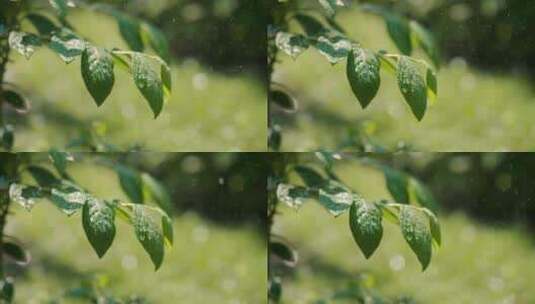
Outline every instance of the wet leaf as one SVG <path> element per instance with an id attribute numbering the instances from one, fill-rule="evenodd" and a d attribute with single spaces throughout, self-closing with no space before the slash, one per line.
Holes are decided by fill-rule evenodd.
<path id="1" fill-rule="evenodd" d="M 425 113 L 427 105 L 427 88 L 422 76 L 419 74 L 418 69 L 415 63 L 411 61 L 411 59 L 405 56 L 401 56 L 398 61 L 398 69 L 397 78 L 399 87 L 402 94 L 409 105 L 413 113 L 418 120 L 422 119 Z"/>
<path id="2" fill-rule="evenodd" d="M 164 256 L 164 239 L 162 234 L 159 230 L 158 227 L 145 212 L 142 205 L 134 205 L 133 226 L 134 226 L 135 234 L 145 250 L 149 255 L 154 265 L 156 270 L 161 266 Z"/>
<path id="3" fill-rule="evenodd" d="M 309 45 L 308 39 L 303 35 L 299 34 L 295 34 L 279 31 L 276 35 L 275 39 L 275 43 L 278 48 L 294 59 L 296 58 L 301 54 L 308 49 Z"/>
<path id="4" fill-rule="evenodd" d="M 164 100 L 162 83 L 158 75 L 151 67 L 147 59 L 143 54 L 136 53 L 132 55 L 132 67 L 131 67 L 135 84 L 144 97 L 148 102 L 154 114 L 155 118 L 159 115 L 162 109 Z"/>
<path id="5" fill-rule="evenodd" d="M 432 238 L 428 221 L 425 217 L 425 215 L 416 208 L 409 206 L 401 206 L 400 215 L 400 225 L 403 236 L 417 257 L 422 266 L 422 270 L 426 269 L 430 263 L 432 251 Z"/>
<path id="6" fill-rule="evenodd" d="M 112 244 L 116 233 L 115 222 L 115 211 L 108 203 L 93 198 L 86 201 L 83 207 L 82 216 L 82 222 L 84 230 L 88 240 L 99 257 L 102 258 Z"/>
<path id="7" fill-rule="evenodd" d="M 374 203 L 369 203 L 360 198 L 354 201 L 351 206 L 349 218 L 349 224 L 354 239 L 357 244 L 366 258 L 369 258 L 375 251 L 379 245 L 383 235 L 382 218 L 382 213 L 380 209 L 376 207 Z"/>
<path id="8" fill-rule="evenodd" d="M 9 35 L 8 42 L 10 47 L 18 52 L 22 55 L 27 59 L 31 57 L 35 51 L 37 47 L 41 45 L 41 41 L 38 36 L 30 33 L 19 32 L 15 31 L 11 31 Z"/>
<path id="9" fill-rule="evenodd" d="M 82 54 L 81 65 L 81 73 L 86 87 L 98 106 L 102 105 L 111 92 L 115 81 L 114 74 L 114 62 L 109 52 L 104 49 L 91 46 L 87 46 Z"/>
<path id="10" fill-rule="evenodd" d="M 365 108 L 369 105 L 371 101 L 376 95 L 380 86 L 380 62 L 375 54 L 368 50 L 357 47 L 348 52 L 347 71 L 347 77 L 354 95 L 355 95 L 363 108 Z"/>

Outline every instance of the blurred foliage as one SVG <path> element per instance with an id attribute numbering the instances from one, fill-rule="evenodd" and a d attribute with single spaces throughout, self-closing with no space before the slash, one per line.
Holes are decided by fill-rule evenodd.
<path id="1" fill-rule="evenodd" d="M 254 225 L 263 233 L 266 228 L 266 179 L 269 162 L 272 156 L 264 153 L 182 153 L 178 154 L 168 154 L 166 159 L 153 170 L 154 175 L 160 180 L 164 182 L 169 190 L 179 214 L 190 210 L 196 211 L 210 219 L 227 224 L 234 224 L 246 222 Z"/>
<path id="2" fill-rule="evenodd" d="M 234 73 L 252 69 L 263 79 L 265 74 L 266 58 L 266 27 L 268 16 L 269 0 L 252 1 L 248 0 L 151 0 L 128 0 L 123 2 L 127 10 L 132 11 L 149 19 L 163 30 L 170 41 L 170 46 L 175 58 L 193 57 L 214 68 Z"/>
<path id="3" fill-rule="evenodd" d="M 424 1 L 418 0 L 400 1 L 376 0 L 372 1 L 392 6 L 420 20 L 431 28 L 440 44 L 444 56 L 450 58 L 459 56 L 465 58 L 472 64 L 479 67 L 501 70 L 509 72 L 514 71 L 530 72 L 532 75 L 535 71 L 535 50 L 533 46 L 535 39 L 531 33 L 535 25 L 535 6 L 530 1 L 512 0 L 436 0 Z"/>
<path id="4" fill-rule="evenodd" d="M 447 210 L 463 210 L 476 218 L 486 221 L 498 222 L 503 224 L 515 222 L 523 224 L 528 224 L 535 229 L 535 154 L 529 153 L 472 153 L 466 154 L 446 153 L 444 154 L 433 154 L 433 158 L 423 166 L 417 170 L 433 189 L 439 201 L 441 207 Z"/>

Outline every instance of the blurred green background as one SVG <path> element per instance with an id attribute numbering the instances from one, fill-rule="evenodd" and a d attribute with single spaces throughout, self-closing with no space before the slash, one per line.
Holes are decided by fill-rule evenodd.
<path id="1" fill-rule="evenodd" d="M 535 240 L 533 232 L 535 213 L 533 197 L 533 172 L 530 168 L 535 164 L 535 154 L 506 154 L 404 153 L 393 155 L 353 155 L 343 154 L 344 160 L 337 162 L 335 170 L 343 180 L 369 200 L 390 199 L 382 173 L 362 164 L 362 157 L 371 157 L 410 173 L 430 186 L 440 205 L 439 216 L 442 233 L 442 247 L 434 252 L 429 268 L 423 273 L 414 254 L 404 240 L 398 227 L 388 222 L 382 222 L 385 229 L 380 247 L 369 260 L 365 259 L 355 243 L 349 229 L 347 213 L 336 219 L 317 203 L 307 202 L 297 211 L 284 206 L 279 209 L 280 215 L 275 219 L 274 233 L 287 239 L 299 251 L 299 261 L 295 269 L 286 269 L 282 278 L 283 294 L 283 303 L 313 303 L 320 299 L 327 299 L 337 293 L 353 290 L 358 286 L 374 289 L 380 294 L 389 298 L 410 297 L 414 302 L 403 303 L 534 303 L 535 299 L 531 286 L 535 276 Z M 339 300 L 327 303 L 355 303 L 350 301 Z"/>
<path id="2" fill-rule="evenodd" d="M 149 258 L 136 239 L 131 227 L 118 220 L 117 234 L 113 245 L 105 257 L 99 260 L 87 240 L 82 228 L 80 214 L 68 217 L 47 201 L 40 201 L 30 213 L 16 205 L 12 208 L 13 214 L 9 219 L 6 234 L 18 238 L 31 252 L 33 259 L 28 267 L 9 265 L 7 272 L 15 275 L 16 303 L 46 303 L 50 300 L 59 299 L 61 303 L 71 303 L 60 297 L 67 291 L 80 286 L 83 282 L 97 276 L 103 276 L 107 282 L 108 292 L 115 296 L 141 296 L 151 303 L 261 303 L 265 300 L 267 261 L 265 214 L 266 196 L 265 159 L 262 154 L 230 153 L 190 154 L 166 153 L 93 154 L 74 154 L 77 161 L 67 168 L 77 182 L 100 198 L 129 200 L 120 189 L 117 175 L 109 168 L 96 165 L 102 160 L 118 161 L 151 173 L 171 191 L 175 210 L 174 226 L 175 244 L 167 252 L 162 266 L 156 273 Z"/>
<path id="3" fill-rule="evenodd" d="M 5 81 L 18 85 L 31 101 L 32 111 L 25 116 L 12 111 L 7 113 L 8 122 L 14 123 L 16 138 L 14 151 L 45 151 L 52 147 L 63 148 L 72 140 L 78 138 L 81 130 L 92 130 L 106 141 L 120 147 L 121 151 L 133 147 L 153 151 L 265 151 L 267 135 L 266 95 L 264 75 L 265 60 L 260 64 L 260 58 L 265 58 L 265 21 L 258 13 L 258 8 L 249 1 L 231 1 L 225 0 L 216 5 L 210 1 L 110 1 L 131 13 L 151 21 L 161 28 L 171 43 L 172 58 L 173 94 L 159 118 L 154 121 L 149 107 L 126 72 L 117 69 L 115 87 L 103 106 L 98 108 L 85 88 L 80 72 L 79 59 L 66 66 L 55 54 L 45 48 L 39 49 L 29 61 L 13 52 Z M 83 36 L 104 47 L 127 47 L 119 35 L 116 23 L 109 17 L 80 10 L 73 10 L 68 19 Z M 29 24 L 23 26 L 29 29 Z"/>
<path id="4" fill-rule="evenodd" d="M 299 110 L 296 114 L 275 113 L 273 122 L 279 122 L 283 128 L 282 151 L 307 151 L 321 149 L 335 149 L 355 135 L 354 129 L 359 129 L 386 147 L 408 146 L 417 151 L 521 151 L 534 149 L 535 126 L 532 119 L 535 112 L 535 98 L 532 79 L 534 49 L 531 35 L 527 34 L 534 19 L 533 5 L 525 1 L 416 1 L 367 1 L 386 3 L 399 12 L 418 19 L 435 34 L 442 51 L 443 65 L 438 74 L 438 100 L 428 110 L 422 122 L 417 122 L 399 91 L 395 77 L 388 73 L 382 73 L 381 88 L 376 98 L 366 110 L 362 110 L 352 93 L 346 78 L 344 62 L 332 67 L 316 50 L 309 50 L 295 60 L 283 54 L 279 56 L 281 60 L 275 69 L 274 81 L 286 85 L 299 101 Z M 356 4 L 352 9 L 340 11 L 337 20 L 350 36 L 358 40 L 363 46 L 376 50 L 385 49 L 391 52 L 398 52 L 389 38 L 383 21 L 380 17 L 361 13 Z M 414 57 L 426 58 L 421 52 L 415 52 Z"/>

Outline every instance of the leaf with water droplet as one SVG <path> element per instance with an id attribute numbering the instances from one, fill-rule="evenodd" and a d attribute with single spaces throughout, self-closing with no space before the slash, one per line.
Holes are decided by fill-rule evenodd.
<path id="1" fill-rule="evenodd" d="M 162 109 L 164 101 L 162 82 L 157 74 L 151 67 L 145 55 L 138 53 L 134 53 L 132 56 L 132 65 L 131 67 L 135 84 L 139 90 L 148 102 L 156 118 L 160 113 Z"/>
<path id="2" fill-rule="evenodd" d="M 340 188 L 333 184 L 335 182 L 330 180 L 330 185 L 319 189 L 318 202 L 332 214 L 336 217 L 340 215 L 349 209 L 353 203 L 354 195 L 345 189 Z"/>
<path id="3" fill-rule="evenodd" d="M 425 113 L 427 105 L 427 88 L 423 78 L 420 74 L 416 65 L 409 57 L 401 56 L 398 61 L 397 78 L 399 87 L 402 94 L 409 105 L 413 113 L 418 120 L 422 119 Z"/>
<path id="4" fill-rule="evenodd" d="M 423 213 L 419 210 L 410 206 L 401 206 L 399 219 L 400 221 L 400 225 L 403 236 L 417 257 L 422 266 L 422 270 L 426 269 L 430 263 L 432 251 L 432 237 L 428 221 Z"/>
<path id="5" fill-rule="evenodd" d="M 294 59 L 296 58 L 301 54 L 308 49 L 309 43 L 307 39 L 304 35 L 298 34 L 294 34 L 286 32 L 278 31 L 275 37 L 275 43 L 278 48 L 290 56 Z"/>
<path id="6" fill-rule="evenodd" d="M 164 239 L 162 234 L 159 230 L 158 227 L 146 213 L 142 205 L 133 205 L 133 217 L 132 221 L 137 238 L 145 250 L 149 255 L 154 265 L 156 270 L 161 266 L 164 256 Z"/>
<path id="7" fill-rule="evenodd" d="M 371 101 L 376 95 L 380 86 L 380 62 L 375 54 L 368 50 L 357 47 L 355 47 L 348 53 L 347 68 L 347 77 L 354 95 L 355 95 L 363 108 L 367 107 Z"/>
<path id="8" fill-rule="evenodd" d="M 349 222 L 350 228 L 354 239 L 357 244 L 366 258 L 369 258 L 375 251 L 379 245 L 383 235 L 382 218 L 382 212 L 375 204 L 364 201 L 364 199 L 357 197 L 352 204 L 350 209 Z"/>
<path id="9" fill-rule="evenodd" d="M 114 84 L 114 63 L 112 58 L 108 51 L 104 49 L 91 46 L 87 46 L 82 54 L 81 63 L 81 73 L 86 87 L 98 106 L 102 105 L 105 100 L 110 94 Z"/>
<path id="10" fill-rule="evenodd" d="M 437 216 L 431 211 L 427 209 L 424 209 L 425 214 L 428 215 L 431 234 L 436 245 L 439 247 L 441 246 L 441 231 L 439 222 Z"/>
<path id="11" fill-rule="evenodd" d="M 63 28 L 61 33 L 56 33 L 52 36 L 48 45 L 49 48 L 59 55 L 60 58 L 68 64 L 72 62 L 77 57 L 81 55 L 84 50 L 86 46 L 86 42 L 83 40 L 77 37 L 74 33 L 67 29 Z"/>
<path id="12" fill-rule="evenodd" d="M 332 64 L 335 64 L 347 58 L 349 53 L 352 48 L 352 44 L 351 41 L 341 34 L 334 31 L 328 31 L 319 36 L 314 40 L 313 45 L 318 51 L 321 54 Z"/>
<path id="13" fill-rule="evenodd" d="M 82 212 L 82 220 L 83 228 L 88 239 L 88 240 L 99 257 L 99 258 L 103 257 L 112 244 L 116 233 L 115 222 L 115 210 L 109 203 L 93 198 L 89 198 L 84 204 Z"/>
<path id="14" fill-rule="evenodd" d="M 41 45 L 41 41 L 39 37 L 34 34 L 15 31 L 11 31 L 8 38 L 8 43 L 10 47 L 18 52 L 22 55 L 27 59 L 31 57 L 35 51 L 37 47 Z"/>
<path id="15" fill-rule="evenodd" d="M 86 201 L 93 198 L 90 194 L 79 189 L 68 186 L 61 186 L 53 189 L 51 191 L 50 199 L 54 205 L 60 209 L 61 211 L 70 216 L 83 207 Z"/>
<path id="16" fill-rule="evenodd" d="M 277 199 L 292 208 L 297 209 L 303 204 L 305 199 L 311 198 L 310 192 L 307 187 L 296 186 L 288 184 L 280 183 L 277 187 L 276 191 Z"/>
<path id="17" fill-rule="evenodd" d="M 40 188 L 34 186 L 30 186 L 14 183 L 12 183 L 9 188 L 9 197 L 11 201 L 16 203 L 20 205 L 24 208 L 29 211 L 32 209 L 35 204 L 35 199 L 43 197 L 42 192 Z"/>

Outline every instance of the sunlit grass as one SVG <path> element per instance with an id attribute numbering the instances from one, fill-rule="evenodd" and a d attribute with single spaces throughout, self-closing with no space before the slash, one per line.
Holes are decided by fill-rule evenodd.
<path id="1" fill-rule="evenodd" d="M 68 289 L 80 286 L 81 280 L 94 274 L 109 275 L 109 287 L 115 295 L 137 295 L 145 297 L 153 303 L 261 303 L 265 298 L 267 272 L 266 267 L 266 245 L 254 227 L 241 226 L 230 228 L 208 222 L 193 213 L 186 213 L 176 218 L 174 223 L 175 245 L 167 252 L 161 269 L 155 272 L 149 258 L 136 239 L 131 227 L 120 222 L 114 244 L 104 258 L 99 260 L 87 241 L 82 228 L 80 216 L 67 217 L 48 202 L 44 201 L 37 204 L 30 214 L 17 205 L 8 225 L 8 234 L 15 236 L 25 243 L 33 255 L 33 261 L 25 271 L 16 277 L 16 299 L 18 303 L 42 303 L 46 300 L 60 296 Z M 83 165 L 72 170 L 74 176 L 85 186 L 102 198 L 125 198 L 120 192 L 116 178 L 111 171 L 99 170 Z"/>
<path id="2" fill-rule="evenodd" d="M 28 61 L 18 54 L 13 53 L 6 80 L 16 84 L 28 95 L 32 105 L 28 124 L 17 123 L 15 150 L 42 151 L 54 147 L 62 148 L 71 140 L 78 136 L 80 124 L 88 126 L 101 122 L 107 126 L 102 130 L 106 141 L 124 147 L 140 144 L 145 150 L 158 151 L 214 151 L 265 150 L 267 134 L 266 95 L 264 86 L 258 79 L 245 71 L 241 74 L 229 75 L 218 73 L 190 58 L 180 58 L 172 64 L 173 94 L 159 118 L 154 120 L 149 106 L 135 87 L 130 75 L 121 69 L 116 68 L 116 85 L 104 105 L 98 108 L 85 88 L 80 72 L 79 58 L 69 65 L 64 64 L 59 57 L 43 47 Z M 111 19 L 101 15 L 85 14 L 74 14 L 71 19 L 78 30 L 97 44 L 109 48 L 126 46 L 117 33 L 117 27 Z"/>
<path id="3" fill-rule="evenodd" d="M 476 151 L 529 150 L 533 148 L 535 125 L 532 118 L 535 114 L 535 95 L 528 81 L 518 76 L 486 73 L 472 68 L 461 59 L 445 62 L 438 75 L 439 95 L 437 102 L 429 108 L 422 122 L 417 122 L 398 89 L 395 76 L 382 71 L 381 88 L 378 95 L 366 110 L 362 110 L 352 93 L 345 75 L 345 61 L 333 67 L 312 48 L 295 61 L 281 53 L 282 62 L 277 66 L 274 80 L 284 84 L 293 90 L 300 102 L 300 111 L 295 115 L 293 123 L 285 126 L 282 150 L 286 151 L 311 150 L 320 148 L 335 149 L 345 139 L 347 128 L 357 126 L 359 122 L 370 121 L 366 129 L 380 142 L 391 147 L 401 142 L 407 143 L 417 150 L 442 151 Z M 385 49 L 391 52 L 398 52 L 388 37 L 382 19 L 354 11 L 340 15 L 339 20 L 350 36 L 359 40 L 363 46 L 376 50 Z M 419 52 L 414 55 L 420 58 L 426 58 Z"/>
<path id="4" fill-rule="evenodd" d="M 354 242 L 349 229 L 347 214 L 335 219 L 318 205 L 311 202 L 306 204 L 297 213 L 285 207 L 277 222 L 275 232 L 288 238 L 300 252 L 300 261 L 294 274 L 283 278 L 285 303 L 309 303 L 314 300 L 331 296 L 334 292 L 345 288 L 350 281 L 356 281 L 364 275 L 369 275 L 366 284 L 378 290 L 384 295 L 392 297 L 403 295 L 411 296 L 419 303 L 530 303 L 535 301 L 535 297 L 530 288 L 535 277 L 535 247 L 528 234 L 517 227 L 494 227 L 477 223 L 461 214 L 439 214 L 443 233 L 443 247 L 434 252 L 430 267 L 423 273 L 417 259 L 403 239 L 398 228 L 388 222 L 384 222 L 385 232 L 381 245 L 369 261 L 365 259 Z M 363 167 L 351 165 L 339 170 L 342 176 L 368 199 L 388 198 L 381 174 Z"/>

